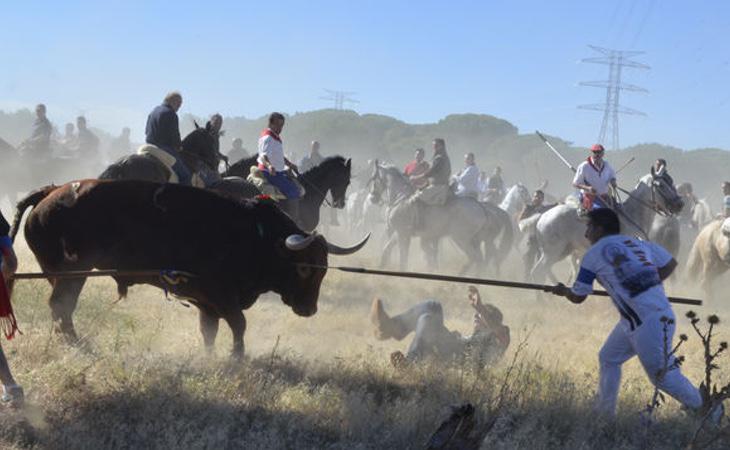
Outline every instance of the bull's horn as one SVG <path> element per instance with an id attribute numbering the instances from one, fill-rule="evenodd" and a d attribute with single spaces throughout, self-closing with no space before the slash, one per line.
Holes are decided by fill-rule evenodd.
<path id="1" fill-rule="evenodd" d="M 329 253 L 335 255 L 349 255 L 354 253 L 360 250 L 366 244 L 370 237 L 370 233 L 368 233 L 363 240 L 357 244 L 351 247 L 346 248 L 340 247 L 334 244 L 327 242 L 327 248 Z"/>
<path id="2" fill-rule="evenodd" d="M 318 236 L 314 233 L 308 236 L 297 234 L 293 234 L 287 237 L 285 241 L 285 246 L 290 250 L 294 251 L 298 251 L 306 249 L 314 240 Z"/>

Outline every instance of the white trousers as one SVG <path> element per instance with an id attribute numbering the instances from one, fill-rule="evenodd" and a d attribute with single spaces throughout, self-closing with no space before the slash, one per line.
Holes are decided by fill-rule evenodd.
<path id="1" fill-rule="evenodd" d="M 657 376 L 665 367 L 663 324 L 660 319 L 663 315 L 674 320 L 674 313 L 670 310 L 663 310 L 646 317 L 641 325 L 632 331 L 624 321 L 620 321 L 610 334 L 599 353 L 600 371 L 597 409 L 611 415 L 615 414 L 616 405 L 621 377 L 621 365 L 636 355 L 639 359 L 650 380 L 664 392 L 674 398 L 687 407 L 694 409 L 701 407 L 702 401 L 699 391 L 681 372 L 679 368 L 672 369 L 658 380 Z M 675 325 L 667 325 L 668 351 L 671 351 Z M 670 367 L 675 361 L 671 356 L 668 362 Z"/>

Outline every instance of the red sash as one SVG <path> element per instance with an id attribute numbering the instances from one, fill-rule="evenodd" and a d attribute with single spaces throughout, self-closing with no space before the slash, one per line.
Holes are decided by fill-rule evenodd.
<path id="1" fill-rule="evenodd" d="M 268 128 L 261 132 L 260 138 L 261 137 L 270 136 L 275 140 L 279 142 L 283 142 L 282 141 L 279 135 L 274 132 L 269 128 Z"/>
<path id="2" fill-rule="evenodd" d="M 10 295 L 7 288 L 4 277 L 0 274 L 0 329 L 5 335 L 8 340 L 10 340 L 14 337 L 15 333 L 18 329 L 17 321 L 14 315 L 10 299 Z"/>
<path id="3" fill-rule="evenodd" d="M 599 170 L 594 164 L 591 157 L 588 157 L 587 160 L 588 164 L 599 174 L 599 177 L 601 175 L 604 168 L 606 167 L 605 162 L 603 164 L 601 169 Z"/>

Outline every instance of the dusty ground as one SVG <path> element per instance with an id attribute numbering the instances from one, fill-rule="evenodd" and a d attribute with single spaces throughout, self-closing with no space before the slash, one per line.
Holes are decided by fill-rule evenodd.
<path id="1" fill-rule="evenodd" d="M 696 425 L 671 398 L 658 411 L 658 420 L 648 427 L 640 417 L 653 391 L 636 360 L 626 365 L 617 421 L 607 421 L 592 413 L 591 404 L 597 378 L 597 351 L 618 317 L 605 299 L 593 298 L 584 306 L 573 306 L 550 296 L 538 300 L 531 292 L 482 288 L 483 297 L 502 309 L 514 342 L 503 362 L 486 370 L 430 364 L 398 372 L 388 365 L 389 352 L 405 348 L 408 342 L 376 341 L 366 318 L 372 296 L 382 296 L 390 312 L 396 312 L 426 297 L 443 301 L 448 327 L 470 333 L 471 317 L 463 285 L 376 278 L 332 272 L 324 280 L 319 312 L 313 318 L 297 318 L 276 296 L 268 295 L 247 312 L 247 360 L 241 365 L 229 364 L 230 333 L 222 323 L 215 357 L 204 357 L 195 310 L 165 298 L 161 291 L 147 287 L 132 288 L 128 299 L 114 305 L 115 289 L 109 280 L 94 280 L 85 287 L 75 318 L 84 345 L 70 348 L 51 332 L 50 313 L 45 303 L 49 290 L 45 282 L 19 282 L 13 299 L 23 335 L 2 344 L 19 381 L 26 389 L 28 406 L 22 412 L 0 411 L 0 446 L 6 448 L 298 448 L 421 448 L 446 414 L 448 405 L 474 403 L 481 424 L 497 419 L 481 448 L 678 448 L 687 446 Z M 688 358 L 684 371 L 697 382 L 704 372 L 698 339 L 693 336 L 683 315 L 687 308 L 676 308 L 681 330 L 692 338 L 682 353 Z M 35 270 L 33 257 L 20 245 L 21 271 Z M 353 265 L 373 263 L 373 254 L 332 262 Z M 730 321 L 727 308 L 707 307 L 697 310 L 703 317 L 714 311 Z M 687 294 L 685 284 L 675 284 L 676 293 Z M 720 324 L 720 339 L 727 338 L 727 325 Z M 518 342 L 526 344 L 512 364 Z M 501 397 L 503 408 L 492 411 Z M 517 277 L 517 268 L 504 276 Z"/>

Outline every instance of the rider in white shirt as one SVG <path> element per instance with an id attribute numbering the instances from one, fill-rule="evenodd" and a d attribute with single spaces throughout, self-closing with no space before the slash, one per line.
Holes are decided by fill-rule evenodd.
<path id="1" fill-rule="evenodd" d="M 269 182 L 281 191 L 287 199 L 295 199 L 300 197 L 300 191 L 296 184 L 290 179 L 286 172 L 287 168 L 291 168 L 296 173 L 297 167 L 284 156 L 283 144 L 280 135 L 284 125 L 285 119 L 283 115 L 275 112 L 270 115 L 268 128 L 262 132 L 258 142 L 258 156 L 257 160 L 259 166 Z"/>
<path id="2" fill-rule="evenodd" d="M 475 155 L 471 152 L 465 155 L 465 168 L 460 171 L 454 178 L 457 184 L 456 195 L 462 197 L 471 196 L 476 198 L 479 194 L 479 170 L 475 163 Z"/>
<path id="3" fill-rule="evenodd" d="M 610 187 L 616 188 L 616 175 L 612 167 L 603 158 L 605 151 L 604 147 L 600 144 L 596 144 L 591 147 L 591 155 L 577 167 L 573 182 L 573 186 L 582 191 L 582 205 L 585 210 L 591 210 L 594 206 L 594 201 L 600 207 L 611 207 Z"/>

